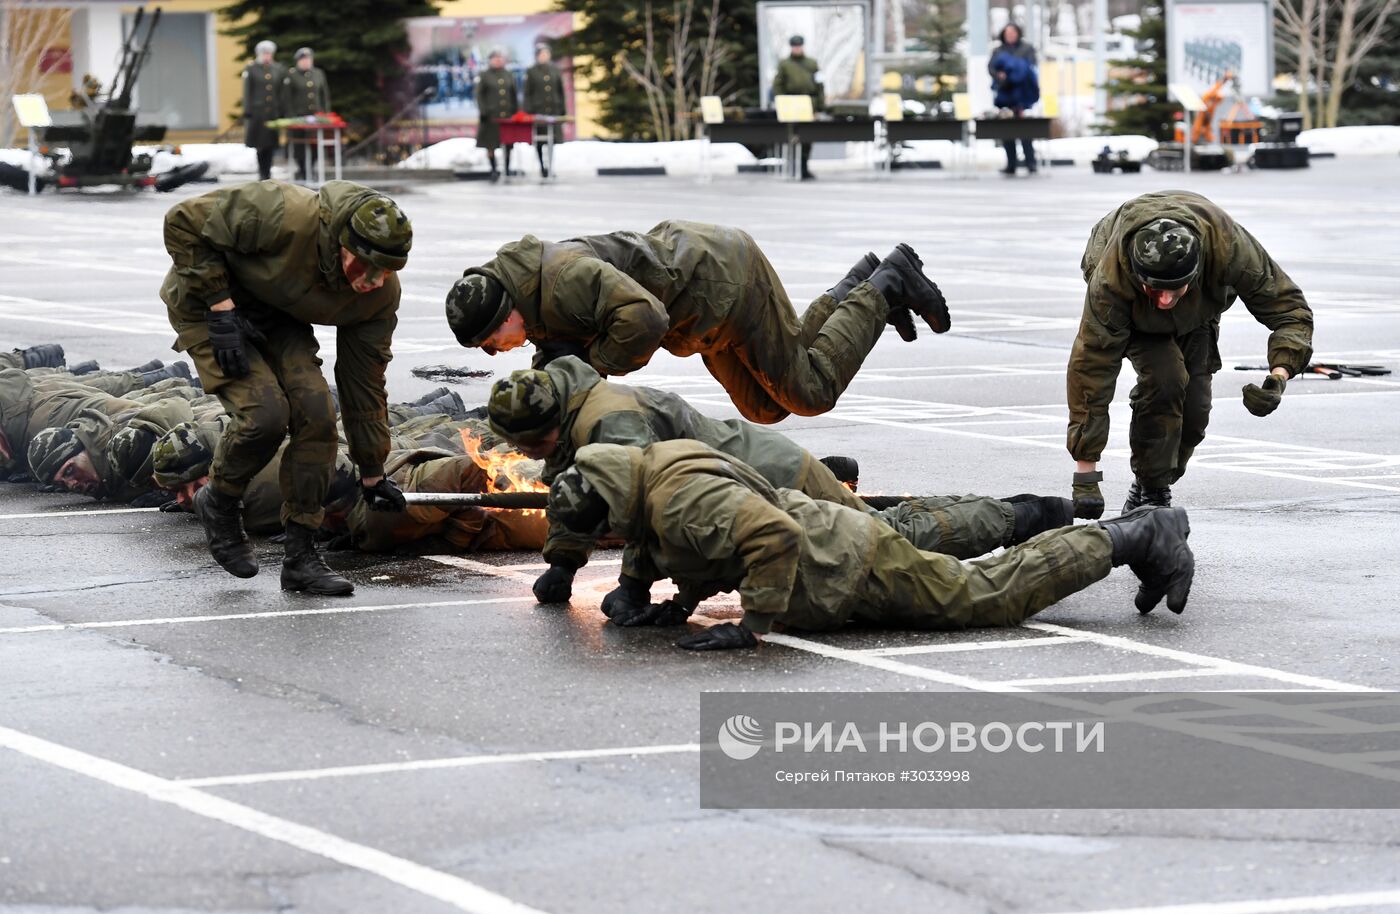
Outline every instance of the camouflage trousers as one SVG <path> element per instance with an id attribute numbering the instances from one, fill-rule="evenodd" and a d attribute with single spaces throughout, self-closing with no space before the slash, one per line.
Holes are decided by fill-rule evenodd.
<path id="1" fill-rule="evenodd" d="M 1211 408 L 1212 374 L 1221 367 L 1213 327 L 1204 327 L 1182 337 L 1136 333 L 1129 342 L 1127 354 L 1137 374 L 1137 381 L 1130 394 L 1132 416 L 1129 431 L 1132 469 L 1137 480 L 1147 487 L 1158 488 L 1170 485 L 1181 477 L 1195 448 L 1204 438 Z"/>
<path id="2" fill-rule="evenodd" d="M 939 496 L 911 499 L 887 509 L 874 510 L 834 476 L 828 468 L 810 455 L 806 455 L 798 483 L 794 487 L 815 500 L 834 502 L 860 511 L 878 519 L 897 532 L 918 549 L 961 558 L 976 558 L 1010 542 L 1015 524 L 1014 510 L 1010 504 L 994 498 L 970 495 L 960 496 Z"/>
<path id="3" fill-rule="evenodd" d="M 1108 533 L 1099 526 L 1076 526 L 1047 531 L 994 557 L 967 564 L 949 556 L 920 550 L 891 531 L 878 536 L 873 569 L 856 601 L 852 601 L 853 619 L 889 627 L 931 630 L 954 630 L 976 627 L 1013 626 L 1058 601 L 1106 577 L 1112 568 L 1112 545 Z"/>
<path id="4" fill-rule="evenodd" d="M 753 279 L 755 285 L 743 306 L 750 308 L 742 328 L 730 333 L 722 345 L 703 353 L 703 360 L 745 419 L 761 424 L 773 424 L 792 414 L 809 416 L 822 414 L 832 409 L 883 332 L 889 310 L 882 295 L 868 283 L 859 284 L 841 303 L 826 295 L 819 296 L 799 319 L 774 270 L 764 261 Z"/>
<path id="5" fill-rule="evenodd" d="M 494 510 L 472 507 L 411 506 L 404 512 L 370 512 L 362 499 L 349 513 L 347 524 L 359 549 L 383 553 L 432 536 L 440 536 L 460 552 L 524 550 L 537 551 L 543 547 L 548 529 L 548 522 L 543 511 Z M 469 457 L 438 458 L 404 466 L 390 476 L 407 492 L 441 492 L 450 493 L 483 492 L 489 490 L 485 474 Z"/>
<path id="6" fill-rule="evenodd" d="M 320 346 L 310 326 L 292 321 L 280 321 L 266 332 L 266 342 L 245 348 L 252 369 L 246 377 L 230 378 L 221 371 L 207 339 L 188 348 L 206 392 L 217 395 L 231 419 L 220 441 L 211 466 L 210 484 L 227 495 L 241 496 L 255 475 L 270 462 L 289 433 L 290 441 L 282 456 L 278 477 L 282 499 L 281 520 L 317 529 L 324 519 L 323 505 L 334 472 L 338 443 L 334 405 L 317 354 Z"/>
<path id="7" fill-rule="evenodd" d="M 114 396 L 121 397 L 143 388 L 143 378 L 138 374 L 130 372 L 108 371 L 97 371 L 82 375 L 73 375 L 65 369 L 51 368 L 28 369 L 31 376 L 37 379 L 55 378 L 74 382 Z M 17 367 L 5 365 L 4 353 L 0 353 L 0 368 Z"/>

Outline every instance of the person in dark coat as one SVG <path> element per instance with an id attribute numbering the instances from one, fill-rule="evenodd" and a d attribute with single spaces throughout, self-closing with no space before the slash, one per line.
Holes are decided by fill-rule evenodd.
<path id="1" fill-rule="evenodd" d="M 243 107 L 245 122 L 245 145 L 256 150 L 260 181 L 270 179 L 273 155 L 278 145 L 278 130 L 267 126 L 267 122 L 280 118 L 280 97 L 285 68 L 275 62 L 276 43 L 265 40 L 257 43 L 255 50 L 255 61 L 243 70 Z"/>
<path id="2" fill-rule="evenodd" d="M 551 60 L 551 50 L 547 44 L 541 44 L 536 47 L 535 64 L 526 71 L 524 94 L 524 110 L 533 115 L 564 117 L 567 113 L 566 98 L 561 71 Z M 545 162 L 544 142 L 536 142 L 535 146 L 543 177 L 547 177 L 552 163 Z M 555 144 L 563 138 L 558 124 L 551 127 Z"/>
<path id="3" fill-rule="evenodd" d="M 476 93 L 479 109 L 479 125 L 476 139 L 478 147 L 486 149 L 490 162 L 491 180 L 498 180 L 500 176 L 496 160 L 496 148 L 501 145 L 499 122 L 511 118 L 520 108 L 514 75 L 505 66 L 505 55 L 502 49 L 493 49 L 488 57 L 489 67 L 478 78 Z M 510 146 L 506 145 L 504 153 L 504 170 L 508 177 L 510 172 Z"/>
<path id="4" fill-rule="evenodd" d="M 1004 27 L 999 36 L 1000 44 L 989 61 L 988 70 L 993 79 L 994 102 L 998 108 L 1010 109 L 1018 119 L 1039 101 L 1040 95 L 1036 65 L 1036 53 L 1033 46 L 1022 40 L 1020 27 L 1012 23 Z M 1003 173 L 1014 176 L 1017 166 L 1016 140 L 1009 139 L 1002 141 L 1007 157 L 1007 165 Z M 1027 170 L 1031 173 L 1037 172 L 1037 162 L 1032 140 L 1028 138 L 1022 140 Z"/>

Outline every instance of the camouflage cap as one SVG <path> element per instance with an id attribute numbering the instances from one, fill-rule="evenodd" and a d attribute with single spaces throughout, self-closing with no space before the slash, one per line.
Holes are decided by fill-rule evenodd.
<path id="1" fill-rule="evenodd" d="M 395 202 L 386 196 L 376 195 L 359 205 L 346 223 L 340 234 L 340 243 L 356 256 L 382 269 L 394 271 L 404 269 L 412 243 L 413 234 L 411 223 Z"/>
<path id="2" fill-rule="evenodd" d="M 218 438 L 217 431 L 188 422 L 184 422 L 177 425 L 155 442 L 151 451 L 152 471 L 156 484 L 163 489 L 175 489 L 186 483 L 195 481 L 209 474 Z"/>
<path id="3" fill-rule="evenodd" d="M 540 440 L 560 426 L 561 407 L 554 384 L 546 372 L 534 369 L 512 371 L 511 377 L 499 379 L 493 386 L 488 401 L 488 423 L 493 431 L 510 442 L 525 443 Z"/>
<path id="4" fill-rule="evenodd" d="M 1189 283 L 1198 272 L 1200 261 L 1200 240 L 1190 228 L 1172 219 L 1160 218 L 1136 230 L 1132 238 L 1130 248 L 1131 266 L 1136 277 L 1150 288 L 1165 290 L 1179 289 Z"/>
<path id="5" fill-rule="evenodd" d="M 583 534 L 596 532 L 607 522 L 609 510 L 607 503 L 575 464 L 556 477 L 549 490 L 548 505 L 549 516 L 573 532 Z"/>
<path id="6" fill-rule="evenodd" d="M 446 298 L 446 317 L 455 337 L 463 347 L 476 348 L 504 322 L 514 305 L 501 283 L 493 277 L 479 272 L 469 272 L 455 283 Z"/>
<path id="7" fill-rule="evenodd" d="M 148 429 L 129 426 L 113 435 L 107 446 L 107 456 L 111 465 L 123 479 L 132 484 L 143 484 L 150 478 L 152 465 L 152 449 L 157 439 L 156 434 Z"/>
<path id="8" fill-rule="evenodd" d="M 27 453 L 28 462 L 35 480 L 42 485 L 53 485 L 57 475 L 64 463 L 85 449 L 72 428 L 62 427 L 43 428 L 30 442 Z"/>

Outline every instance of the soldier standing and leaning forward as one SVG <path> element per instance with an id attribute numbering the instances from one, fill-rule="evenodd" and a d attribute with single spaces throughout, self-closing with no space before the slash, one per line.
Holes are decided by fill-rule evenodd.
<path id="1" fill-rule="evenodd" d="M 286 541 L 282 588 L 336 595 L 352 593 L 354 585 L 325 566 L 313 545 L 338 453 L 335 409 L 321 366 L 312 323 L 337 327 L 335 372 L 344 428 L 367 503 L 378 509 L 403 510 L 403 493 L 382 473 L 390 442 L 384 377 L 401 293 L 396 274 L 405 265 L 413 237 L 410 222 L 391 199 L 352 182 L 332 181 L 317 191 L 275 182 L 258 182 L 193 197 L 171 208 L 165 219 L 165 245 L 174 262 L 160 291 L 177 336 L 176 349 L 190 353 L 206 391 L 219 397 L 231 417 L 211 469 L 210 482 L 197 496 L 194 510 L 204 527 L 212 555 L 226 571 L 243 578 L 255 576 L 259 566 L 243 529 L 240 498 L 252 477 L 269 462 L 291 430 L 280 473 Z"/>
<path id="2" fill-rule="evenodd" d="M 817 61 L 805 56 L 805 41 L 802 35 L 794 35 L 789 39 L 790 56 L 779 62 L 773 84 L 773 95 L 806 95 L 811 97 L 814 112 L 820 112 L 825 105 L 824 90 Z M 809 168 L 812 144 L 804 142 L 801 146 L 800 174 L 803 181 L 815 180 Z"/>
<path id="3" fill-rule="evenodd" d="M 278 143 L 278 130 L 267 126 L 267 122 L 280 118 L 280 99 L 286 69 L 273 61 L 277 46 L 271 41 L 265 40 L 257 43 L 255 50 L 255 61 L 243 70 L 243 108 L 245 123 L 245 145 L 256 150 L 260 180 L 270 180 L 273 155 Z"/>
<path id="4" fill-rule="evenodd" d="M 499 180 L 501 173 L 497 166 L 496 151 L 501 144 L 499 122 L 512 116 L 520 109 L 514 76 L 505 67 L 505 54 L 502 49 L 496 48 L 491 51 L 488 59 L 489 67 L 479 76 L 476 88 L 476 95 L 479 111 L 479 122 L 476 140 L 478 147 L 486 150 L 490 161 L 490 177 L 493 182 Z M 504 152 L 504 172 L 508 178 L 510 172 L 510 146 L 506 145 Z"/>
<path id="5" fill-rule="evenodd" d="M 610 531 L 628 540 L 649 593 L 650 582 L 671 578 L 679 588 L 676 596 L 656 605 L 645 602 L 612 609 L 611 622 L 622 626 L 682 624 L 704 598 L 737 589 L 743 611 L 742 623 L 715 625 L 677 641 L 682 648 L 704 650 L 754 647 L 775 623 L 804 630 L 832 630 L 851 622 L 925 630 L 956 630 L 972 627 L 1011 626 L 1107 576 L 1111 568 L 1128 563 L 1141 582 L 1135 606 L 1148 613 L 1166 596 L 1168 608 L 1180 614 L 1186 606 L 1194 570 L 1185 510 L 1149 507 L 1101 524 L 1055 528 L 991 558 L 966 565 L 952 557 L 919 550 L 889 526 L 857 510 L 773 486 L 745 464 L 695 441 L 675 440 L 641 449 L 603 443 L 581 448 L 576 465 L 556 477 L 549 494 L 550 512 L 574 532 Z"/>
<path id="6" fill-rule="evenodd" d="M 308 47 L 302 47 L 295 52 L 295 67 L 283 76 L 280 103 L 280 117 L 302 118 L 332 110 L 328 83 L 325 73 L 314 65 L 313 51 Z M 291 154 L 295 161 L 299 180 L 305 181 L 310 179 L 310 168 L 315 168 L 320 156 L 319 144 L 313 132 L 291 143 Z M 310 154 L 308 163 L 306 154 L 309 149 Z"/>
<path id="7" fill-rule="evenodd" d="M 547 44 L 540 44 L 536 47 L 535 64 L 525 72 L 524 110 L 533 115 L 564 117 L 567 113 L 566 98 L 560 69 L 551 62 L 551 50 Z M 534 144 L 543 177 L 548 177 L 552 162 L 546 164 L 544 150 L 546 143 L 539 141 Z M 550 127 L 555 144 L 563 140 L 559 124 Z"/>
<path id="8" fill-rule="evenodd" d="M 531 236 L 502 247 L 492 261 L 466 271 L 447 296 L 447 319 L 459 343 L 492 354 L 533 342 L 538 350 L 532 364 L 538 369 L 560 355 L 575 354 L 604 376 L 623 375 L 645 366 L 659 347 L 681 357 L 698 353 L 745 418 L 765 425 L 792 415 L 818 415 L 831 409 L 889 323 L 907 340 L 915 339 L 912 311 L 939 333 L 949 329 L 949 314 L 941 292 L 922 272 L 922 262 L 910 246 L 901 244 L 883 261 L 869 253 L 834 288 L 816 299 L 799 319 L 774 269 L 749 234 L 733 227 L 668 220 L 645 234 L 627 231 L 550 243 Z"/>
<path id="9" fill-rule="evenodd" d="M 1260 385 L 1249 383 L 1242 388 L 1245 407 L 1256 416 L 1267 416 L 1279 406 L 1287 380 L 1305 368 L 1312 354 L 1313 315 L 1300 289 L 1252 236 L 1219 207 L 1200 195 L 1181 190 L 1139 195 L 1103 218 L 1094 228 L 1080 266 L 1088 285 L 1081 326 L 1068 363 L 1068 450 L 1076 462 L 1073 491 L 1078 517 L 1098 518 L 1105 508 L 1097 465 L 1109 437 L 1109 409 L 1122 360 L 1129 358 L 1138 377 L 1130 398 L 1132 414 L 1129 437 L 1134 478 L 1123 512 L 1145 505 L 1171 505 L 1170 486 L 1182 476 L 1195 447 L 1203 440 L 1210 413 L 1212 375 L 1222 367 L 1218 347 L 1220 316 L 1240 297 L 1251 314 L 1269 329 L 1268 360 L 1271 370 Z"/>

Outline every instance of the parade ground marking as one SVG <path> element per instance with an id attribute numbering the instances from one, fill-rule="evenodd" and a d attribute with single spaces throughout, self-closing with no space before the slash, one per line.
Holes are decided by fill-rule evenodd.
<path id="1" fill-rule="evenodd" d="M 525 906 L 468 881 L 292 821 L 284 819 L 168 779 L 7 728 L 0 725 L 0 746 L 31 758 L 183 810 L 380 877 L 411 890 L 474 914 L 540 914 L 536 909 Z"/>
<path id="2" fill-rule="evenodd" d="M 1376 911 L 1376 905 L 1391 908 L 1400 907 L 1400 890 L 1386 890 L 1341 894 L 1219 902 L 1206 902 L 1157 906 L 1059 912 L 1059 914 L 1291 914 L 1297 912 L 1331 911 L 1350 908 Z"/>

